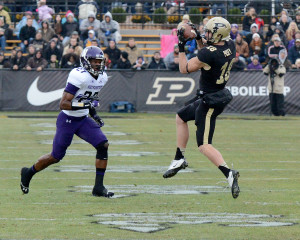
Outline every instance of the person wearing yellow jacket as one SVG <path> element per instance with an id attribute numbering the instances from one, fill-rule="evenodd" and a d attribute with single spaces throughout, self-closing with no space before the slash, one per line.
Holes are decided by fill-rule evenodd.
<path id="1" fill-rule="evenodd" d="M 3 9 L 4 5 L 3 1 L 0 1 L 0 18 L 3 18 L 5 24 L 6 24 L 10 25 L 11 23 L 11 19 L 9 14 L 4 8 Z"/>

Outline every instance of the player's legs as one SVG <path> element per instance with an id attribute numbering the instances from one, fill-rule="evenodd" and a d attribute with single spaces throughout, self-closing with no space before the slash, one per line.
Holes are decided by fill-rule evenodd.
<path id="1" fill-rule="evenodd" d="M 80 122 L 79 118 L 76 118 L 68 116 L 62 112 L 58 116 L 56 124 L 57 130 L 56 128 L 56 133 L 53 142 L 53 147 L 52 152 L 45 155 L 41 156 L 38 160 L 32 167 L 28 168 L 25 167 L 21 169 L 21 182 L 20 184 L 22 192 L 26 195 L 29 191 L 29 185 L 32 178 L 36 173 L 44 169 L 53 164 L 58 162 L 65 156 L 66 150 L 71 143 L 73 138 L 74 133 Z"/>
<path id="2" fill-rule="evenodd" d="M 185 150 L 188 142 L 189 136 L 189 130 L 187 122 L 195 119 L 195 111 L 197 107 L 199 104 L 200 100 L 198 100 L 186 106 L 179 110 L 176 116 L 176 121 L 177 143 L 177 147 L 174 159 L 171 163 L 168 169 L 164 174 L 163 176 L 164 178 L 168 178 L 172 177 L 177 174 L 177 172 L 181 170 L 181 169 L 185 169 L 188 165 L 184 157 Z"/>
<path id="3" fill-rule="evenodd" d="M 227 179 L 232 191 L 232 197 L 237 198 L 239 194 L 239 189 L 237 179 L 238 181 L 239 174 L 238 172 L 229 168 L 223 158 L 221 153 L 215 148 L 211 145 L 214 132 L 215 128 L 216 119 L 218 115 L 222 113 L 223 109 L 213 108 L 209 108 L 205 103 L 201 103 L 196 111 L 196 119 L 195 123 L 197 127 L 196 135 L 198 147 L 200 152 L 208 158 L 213 164 L 219 168 Z"/>
<path id="4" fill-rule="evenodd" d="M 97 150 L 95 163 L 96 171 L 95 184 L 93 190 L 93 195 L 96 196 L 110 197 L 115 194 L 107 191 L 103 184 L 104 176 L 106 171 L 108 158 L 108 145 L 109 147 L 108 141 L 106 137 L 101 130 L 99 126 L 95 121 L 90 118 L 86 118 L 83 123 L 77 131 L 76 134 L 78 136 L 95 147 L 96 151 Z"/>

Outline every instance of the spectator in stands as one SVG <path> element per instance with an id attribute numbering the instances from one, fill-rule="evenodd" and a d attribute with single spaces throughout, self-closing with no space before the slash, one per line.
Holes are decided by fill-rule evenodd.
<path id="1" fill-rule="evenodd" d="M 39 3 L 38 11 L 39 17 L 39 21 L 43 21 L 48 20 L 46 21 L 52 22 L 52 15 L 54 14 L 54 10 L 46 5 L 46 0 L 40 0 Z"/>
<path id="2" fill-rule="evenodd" d="M 293 21 L 292 21 L 289 26 L 287 30 L 286 31 L 286 37 L 289 42 L 294 39 L 295 39 L 295 35 L 297 31 L 298 32 L 299 30 L 296 23 Z"/>
<path id="3" fill-rule="evenodd" d="M 289 50 L 295 45 L 295 41 L 296 39 L 300 39 L 300 31 L 297 31 L 295 34 L 295 38 L 290 41 L 289 40 L 288 49 Z"/>
<path id="4" fill-rule="evenodd" d="M 235 24 L 231 24 L 231 29 L 230 36 L 232 40 L 235 40 L 237 35 L 238 33 L 239 35 L 238 29 L 238 25 L 234 23 Z"/>
<path id="5" fill-rule="evenodd" d="M 30 44 L 28 47 L 28 55 L 26 57 L 28 62 L 28 59 L 35 56 L 36 49 L 35 49 L 34 45 Z"/>
<path id="6" fill-rule="evenodd" d="M 83 50 L 84 49 L 80 46 L 79 45 L 76 39 L 75 38 L 71 38 L 70 41 L 69 45 L 68 45 L 64 48 L 63 55 L 67 54 L 68 53 L 70 52 L 68 50 L 71 48 L 75 49 L 74 50 L 74 54 L 76 54 L 79 58 Z"/>
<path id="7" fill-rule="evenodd" d="M 204 18 L 202 22 L 203 25 L 205 26 L 209 20 L 209 18 Z"/>
<path id="8" fill-rule="evenodd" d="M 143 56 L 142 52 L 136 45 L 134 38 L 129 38 L 128 42 L 125 47 L 125 49 L 124 51 L 128 53 L 128 58 L 131 64 L 131 65 L 135 63 L 137 59 L 138 56 Z"/>
<path id="9" fill-rule="evenodd" d="M 249 7 L 248 13 L 247 11 L 243 19 L 243 30 L 241 32 L 242 35 L 245 36 L 249 34 L 250 33 L 250 29 L 251 25 L 255 22 L 254 21 L 252 17 L 253 14 L 256 13 L 255 9 L 251 7 L 250 9 Z"/>
<path id="10" fill-rule="evenodd" d="M 256 23 L 258 27 L 258 32 L 262 35 L 263 35 L 264 29 L 263 30 L 264 24 L 264 20 L 262 18 L 258 17 L 256 13 L 255 12 L 252 16 L 252 18 L 254 21 L 254 23 Z"/>
<path id="11" fill-rule="evenodd" d="M 31 41 L 35 38 L 36 31 L 34 27 L 32 26 L 33 22 L 33 20 L 34 19 L 28 18 L 25 26 L 21 28 L 19 37 L 22 42 L 21 42 L 20 46 L 23 53 L 27 52 L 26 51 L 26 49 Z"/>
<path id="12" fill-rule="evenodd" d="M 5 53 L 1 51 L 0 54 L 0 69 L 7 68 L 11 67 L 10 66 L 10 63 L 8 59 L 5 58 L 4 54 Z"/>
<path id="13" fill-rule="evenodd" d="M 5 32 L 3 28 L 0 28 L 0 43 L 1 51 L 5 52 L 6 44 Z"/>
<path id="14" fill-rule="evenodd" d="M 59 61 L 57 59 L 57 55 L 51 55 L 50 57 L 50 61 L 47 62 L 49 62 L 48 67 L 50 69 L 57 69 L 61 66 L 59 66 Z"/>
<path id="15" fill-rule="evenodd" d="M 145 62 L 143 57 L 141 56 L 139 56 L 136 61 L 132 66 L 132 69 L 135 70 L 143 70 L 147 68 L 147 63 Z"/>
<path id="16" fill-rule="evenodd" d="M 293 64 L 293 69 L 297 69 L 300 70 L 300 58 L 298 58 L 295 62 L 294 66 Z M 1 62 L 1 61 L 0 60 L 0 62 Z"/>
<path id="17" fill-rule="evenodd" d="M 288 17 L 286 15 L 282 15 L 280 22 L 280 24 L 283 30 L 283 32 L 286 32 L 287 28 L 288 29 L 290 22 L 288 22 Z"/>
<path id="18" fill-rule="evenodd" d="M 250 44 L 249 45 L 249 53 L 250 57 L 256 55 L 260 56 L 259 57 L 259 62 L 262 63 L 265 61 L 264 43 L 263 42 L 258 33 L 254 33 L 253 36 L 253 38 Z M 252 61 L 251 60 L 251 58 L 248 58 L 248 62 Z"/>
<path id="19" fill-rule="evenodd" d="M 107 12 L 104 17 L 104 19 L 101 23 L 100 25 L 100 29 L 98 35 L 99 38 L 104 42 L 104 46 L 107 47 L 108 45 L 108 41 L 111 40 L 115 40 L 117 43 L 120 39 L 120 35 L 119 30 L 120 30 L 119 25 L 119 23 L 114 20 L 113 20 L 112 16 L 110 12 Z M 135 58 L 134 63 L 136 60 Z"/>
<path id="20" fill-rule="evenodd" d="M 67 43 L 70 39 L 71 35 L 74 31 L 79 31 L 79 28 L 78 23 L 74 21 L 74 15 L 73 13 L 69 13 L 67 16 L 67 21 L 63 24 L 62 25 L 62 31 L 61 35 L 64 37 L 62 42 L 65 47 Z"/>
<path id="21" fill-rule="evenodd" d="M 34 57 L 32 57 L 27 61 L 26 70 L 30 71 L 31 70 L 35 69 L 37 71 L 41 71 L 45 68 L 46 68 L 48 64 L 47 60 L 42 57 L 42 52 L 41 50 L 37 50 Z"/>
<path id="22" fill-rule="evenodd" d="M 274 38 L 274 45 L 270 46 L 268 49 L 268 57 L 271 58 L 278 58 L 278 57 L 280 50 L 285 49 L 285 47 L 282 43 L 280 38 L 279 37 L 275 37 L 277 38 Z"/>
<path id="23" fill-rule="evenodd" d="M 62 25 L 63 24 L 67 22 L 68 16 L 71 12 L 72 13 L 74 17 L 73 16 L 73 20 L 77 23 L 78 23 L 78 21 L 74 14 L 71 10 L 68 10 L 65 15 L 61 20 Z"/>
<path id="24" fill-rule="evenodd" d="M 75 49 L 74 47 L 70 47 L 65 55 L 63 55 L 61 62 L 61 68 L 73 68 L 78 67 L 80 66 L 79 57 L 76 53 L 75 55 Z"/>
<path id="25" fill-rule="evenodd" d="M 95 46 L 100 47 L 100 45 L 98 43 L 98 39 L 96 40 L 92 40 L 91 42 L 91 46 Z"/>
<path id="26" fill-rule="evenodd" d="M 55 34 L 55 32 L 51 26 L 50 26 L 49 22 L 45 20 L 41 24 L 42 26 L 41 31 L 42 35 L 42 39 L 47 43 L 52 39 Z"/>
<path id="27" fill-rule="evenodd" d="M 84 42 L 84 47 L 88 47 L 91 46 L 91 42 L 94 40 L 96 40 L 98 44 L 99 45 L 100 45 L 100 41 L 96 38 L 95 33 L 95 31 L 93 30 L 89 30 L 88 33 L 88 37 Z"/>
<path id="28" fill-rule="evenodd" d="M 238 52 L 236 52 L 236 55 L 235 60 L 232 66 L 231 70 L 234 71 L 244 71 L 242 70 L 246 69 L 246 64 L 242 61 L 240 60 L 239 56 L 240 56 Z"/>
<path id="29" fill-rule="evenodd" d="M 4 6 L 4 5 L 3 1 L 0 1 L 0 19 L 1 17 L 4 21 L 4 23 L 10 25 L 11 23 L 11 18 L 8 12 L 3 8 Z"/>
<path id="30" fill-rule="evenodd" d="M 166 67 L 170 70 L 174 71 L 178 71 L 179 69 L 179 49 L 178 44 L 175 44 L 174 47 L 174 51 L 170 53 L 166 56 L 164 60 Z"/>
<path id="31" fill-rule="evenodd" d="M 258 34 L 259 34 L 260 38 L 263 39 L 263 36 L 260 34 L 258 32 L 258 27 L 256 23 L 253 23 L 251 26 L 250 30 L 252 31 L 248 34 L 247 33 L 246 40 L 246 41 L 249 45 L 250 43 L 251 42 L 253 38 L 253 34 L 257 33 Z"/>
<path id="32" fill-rule="evenodd" d="M 104 53 L 108 55 L 110 60 L 111 60 L 112 64 L 112 67 L 110 68 L 117 68 L 117 63 L 120 58 L 121 54 L 121 53 L 120 49 L 116 46 L 116 44 L 114 40 L 110 40 L 109 42 L 109 46 L 104 50 Z"/>
<path id="33" fill-rule="evenodd" d="M 73 38 L 77 39 L 78 45 L 82 47 L 84 46 L 84 44 L 82 40 L 81 40 L 78 32 L 77 31 L 73 31 L 72 36 L 71 34 L 71 38 Z M 69 45 L 69 42 L 68 43 Z"/>
<path id="34" fill-rule="evenodd" d="M 280 50 L 278 58 L 279 59 L 279 63 L 283 65 L 285 65 L 283 66 L 287 69 L 285 70 L 290 70 L 288 69 L 292 68 L 292 64 L 288 58 L 286 57 L 288 56 L 287 51 L 286 49 L 281 49 L 283 50 Z"/>
<path id="35" fill-rule="evenodd" d="M 106 53 L 104 53 L 105 61 L 105 70 L 111 69 L 112 67 L 112 61 L 110 59 L 108 54 Z"/>
<path id="36" fill-rule="evenodd" d="M 258 55 L 255 55 L 251 57 L 252 62 L 249 64 L 248 63 L 247 69 L 250 70 L 260 70 L 262 69 L 262 65 L 260 64 Z"/>
<path id="37" fill-rule="evenodd" d="M 182 25 L 190 22 L 190 18 L 188 14 L 184 14 L 186 15 L 183 15 L 182 20 L 177 26 L 177 29 L 180 29 Z"/>
<path id="38" fill-rule="evenodd" d="M 50 62 L 51 58 L 51 56 L 55 55 L 57 60 L 60 61 L 61 59 L 61 51 L 57 48 L 57 44 L 55 40 L 53 38 L 49 43 L 45 50 L 44 49 L 44 54 L 43 54 L 45 59 L 49 62 Z"/>
<path id="39" fill-rule="evenodd" d="M 296 23 L 299 30 L 300 30 L 300 11 L 299 9 L 296 13 L 295 19 L 295 23 Z"/>
<path id="40" fill-rule="evenodd" d="M 204 24 L 200 24 L 199 27 L 199 29 L 198 29 L 201 36 L 205 34 L 204 28 Z"/>
<path id="41" fill-rule="evenodd" d="M 3 32 L 4 30 L 4 35 L 6 40 L 12 40 L 13 38 L 13 30 L 9 28 L 9 25 L 4 23 L 3 19 L 0 18 L 0 30 L 1 28 Z"/>
<path id="42" fill-rule="evenodd" d="M 239 59 L 245 64 L 246 64 L 246 60 L 249 56 L 249 47 L 246 41 L 244 41 L 242 36 L 238 33 L 236 38 L 235 41 L 236 52 L 239 54 Z"/>
<path id="43" fill-rule="evenodd" d="M 300 38 L 297 38 L 295 41 L 295 45 L 290 49 L 288 53 L 288 57 L 292 64 L 294 65 L 296 61 L 296 59 L 300 58 Z"/>
<path id="44" fill-rule="evenodd" d="M 289 15 L 288 11 L 286 9 L 282 9 L 281 13 L 280 14 L 281 17 L 280 17 L 279 21 L 282 21 L 283 16 L 286 16 L 287 18 L 287 22 L 289 22 L 289 24 L 292 20 L 292 19 Z"/>
<path id="45" fill-rule="evenodd" d="M 281 40 L 283 44 L 283 45 L 287 46 L 288 44 L 288 42 L 286 38 L 285 33 L 282 29 L 281 25 L 279 24 L 278 23 L 275 29 L 275 33 L 279 35 L 279 37 Z"/>
<path id="46" fill-rule="evenodd" d="M 120 59 L 117 62 L 117 69 L 130 69 L 132 65 L 131 64 L 128 58 L 128 53 L 124 51 L 122 52 L 121 53 Z"/>
<path id="47" fill-rule="evenodd" d="M 59 15 L 56 15 L 54 23 L 54 29 L 55 33 L 59 36 L 61 36 L 62 30 L 62 22 L 61 15 L 57 14 Z M 62 36 L 61 41 L 63 38 Z"/>
<path id="48" fill-rule="evenodd" d="M 61 56 L 62 56 L 64 49 L 63 45 L 58 36 L 57 35 L 53 35 L 55 36 L 50 40 L 54 40 L 56 43 L 56 45 L 60 52 L 61 52 Z"/>
<path id="49" fill-rule="evenodd" d="M 31 44 L 33 44 L 36 50 L 37 49 L 44 51 L 43 50 L 45 45 L 47 45 L 47 43 L 43 40 L 42 35 L 42 31 L 40 30 L 39 29 L 36 33 L 35 37 L 32 41 Z"/>
<path id="50" fill-rule="evenodd" d="M 212 14 L 214 15 L 218 14 L 217 15 L 221 14 L 224 15 L 226 14 L 226 8 L 224 3 L 223 2 L 225 1 L 221 1 L 219 2 L 214 2 L 211 9 L 212 10 Z"/>
<path id="51" fill-rule="evenodd" d="M 155 52 L 153 58 L 152 56 L 152 61 L 150 63 L 148 67 L 148 69 L 166 69 L 165 63 L 164 62 L 162 58 L 161 57 L 160 52 Z"/>
<path id="52" fill-rule="evenodd" d="M 25 16 L 23 16 L 21 21 L 16 25 L 15 29 L 15 33 L 18 38 L 19 38 L 20 29 L 24 26 L 26 25 L 27 21 L 28 18 L 32 18 L 32 13 L 31 11 L 27 11 L 26 13 L 25 11 Z M 33 18 L 33 23 L 32 25 L 37 31 L 40 27 L 36 20 L 34 19 Z"/>
<path id="53" fill-rule="evenodd" d="M 22 51 L 20 50 L 18 50 L 16 56 L 13 58 L 12 58 L 10 63 L 12 71 L 13 70 L 20 70 L 24 68 L 26 66 L 27 62 L 27 58 L 23 56 Z"/>
<path id="54" fill-rule="evenodd" d="M 77 3 L 76 8 L 76 13 L 78 16 L 79 22 L 81 25 L 81 21 L 88 18 L 88 15 L 92 12 L 96 17 L 98 10 L 99 12 L 99 7 L 97 3 L 93 0 L 81 0 Z M 97 31 L 94 29 L 93 29 L 93 30 Z"/>
<path id="55" fill-rule="evenodd" d="M 100 30 L 100 21 L 96 19 L 96 17 L 94 13 L 92 11 L 88 16 L 88 18 L 82 20 L 80 25 L 81 37 L 84 42 L 88 37 L 88 33 L 91 29 L 92 30 L 95 32 L 94 36 L 96 36 L 97 35 L 99 30 Z"/>
<path id="56" fill-rule="evenodd" d="M 276 16 L 272 16 L 271 19 L 270 23 L 268 27 L 268 32 L 266 34 L 266 40 L 267 42 L 271 40 L 272 37 L 275 32 L 275 29 L 277 25 L 277 22 L 279 22 L 278 18 Z"/>
<path id="57" fill-rule="evenodd" d="M 189 59 L 190 59 L 196 56 L 196 54 L 194 53 L 197 48 L 197 44 L 195 39 L 193 39 L 188 41 L 187 41 L 185 45 L 185 52 L 188 60 Z"/>

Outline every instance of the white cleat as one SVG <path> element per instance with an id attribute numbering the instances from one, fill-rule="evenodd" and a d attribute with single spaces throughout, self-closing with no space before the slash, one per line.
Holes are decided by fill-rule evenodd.
<path id="1" fill-rule="evenodd" d="M 163 176 L 164 178 L 168 178 L 172 177 L 177 174 L 177 172 L 181 170 L 182 169 L 186 169 L 184 168 L 188 167 L 188 163 L 186 162 L 184 158 L 183 158 L 179 160 L 173 160 L 170 165 L 168 169 L 164 174 Z"/>
<path id="2" fill-rule="evenodd" d="M 238 171 L 232 170 L 229 173 L 229 175 L 227 179 L 230 189 L 231 188 L 232 196 L 235 200 L 239 195 L 240 191 L 238 184 L 238 179 L 240 175 Z"/>

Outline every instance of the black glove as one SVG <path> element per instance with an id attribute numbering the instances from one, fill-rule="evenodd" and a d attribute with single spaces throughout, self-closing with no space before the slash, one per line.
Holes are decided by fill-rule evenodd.
<path id="1" fill-rule="evenodd" d="M 284 73 L 279 73 L 278 75 L 279 77 L 283 77 L 284 75 Z"/>
<path id="2" fill-rule="evenodd" d="M 190 23 L 188 23 L 192 28 L 195 32 L 196 34 L 195 40 L 196 39 L 197 40 L 201 40 L 202 38 L 202 36 L 201 36 L 199 31 L 194 24 Z"/>
<path id="3" fill-rule="evenodd" d="M 89 113 L 90 115 L 100 127 L 103 127 L 104 126 L 104 122 L 97 114 L 96 110 L 92 105 L 89 109 Z"/>
<path id="4" fill-rule="evenodd" d="M 184 36 L 184 28 L 180 28 L 179 30 L 178 28 L 177 34 L 178 38 L 178 42 L 179 52 L 185 52 L 185 45 L 188 40 L 189 42 L 189 39 L 185 39 Z"/>
<path id="5" fill-rule="evenodd" d="M 95 115 L 91 117 L 95 120 L 95 121 L 100 127 L 100 128 L 104 126 L 104 121 L 97 115 Z"/>

